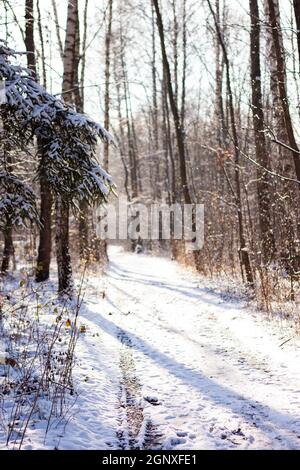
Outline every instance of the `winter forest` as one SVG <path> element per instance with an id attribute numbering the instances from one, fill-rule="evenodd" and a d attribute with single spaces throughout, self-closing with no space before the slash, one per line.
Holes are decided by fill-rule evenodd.
<path id="1" fill-rule="evenodd" d="M 0 0 L 0 450 L 57 450 L 154 451 L 241 450 L 300 450 L 300 5 L 298 0 Z"/>

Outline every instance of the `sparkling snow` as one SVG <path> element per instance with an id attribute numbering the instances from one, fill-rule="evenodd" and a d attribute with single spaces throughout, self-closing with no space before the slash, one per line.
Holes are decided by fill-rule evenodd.
<path id="1" fill-rule="evenodd" d="M 105 276 L 89 280 L 89 289 L 81 320 L 87 331 L 80 338 L 77 347 L 78 366 L 75 373 L 79 394 L 71 419 L 57 446 L 61 449 L 114 449 L 118 448 L 207 449 L 300 449 L 300 342 L 287 327 L 282 327 L 262 314 L 252 312 L 236 299 L 226 300 L 219 294 L 201 284 L 201 279 L 168 259 L 128 253 L 116 247 L 110 247 L 111 264 Z M 282 342 L 290 337 L 294 338 L 281 347 Z"/>

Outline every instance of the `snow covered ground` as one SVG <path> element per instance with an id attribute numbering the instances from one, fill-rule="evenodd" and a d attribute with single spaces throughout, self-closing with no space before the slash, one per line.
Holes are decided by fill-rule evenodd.
<path id="1" fill-rule="evenodd" d="M 211 289 L 202 286 L 197 276 L 167 259 L 127 253 L 116 247 L 110 249 L 110 267 L 105 278 L 91 280 L 86 303 L 82 313 L 82 321 L 86 327 L 86 334 L 80 336 L 77 351 L 79 362 L 76 373 L 79 395 L 74 414 L 59 445 L 61 449 L 157 448 L 170 449 L 300 449 L 300 342 L 297 337 L 282 345 L 285 340 L 293 336 L 293 332 L 246 309 L 241 303 L 225 300 Z"/>
<path id="2" fill-rule="evenodd" d="M 76 365 L 74 375 L 78 395 L 72 407 L 67 425 L 52 429 L 45 441 L 41 434 L 44 426 L 40 425 L 30 432 L 23 448 L 96 449 L 273 449 L 300 449 L 300 339 L 295 336 L 293 330 L 266 318 L 263 314 L 251 312 L 240 300 L 226 299 L 213 289 L 208 281 L 203 282 L 199 277 L 168 259 L 128 253 L 117 247 L 110 247 L 110 266 L 105 276 L 89 279 L 80 321 L 85 331 L 78 339 Z"/>

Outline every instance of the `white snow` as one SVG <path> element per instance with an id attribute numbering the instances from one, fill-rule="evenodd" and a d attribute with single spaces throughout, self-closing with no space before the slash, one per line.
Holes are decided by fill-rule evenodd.
<path id="1" fill-rule="evenodd" d="M 261 314 L 252 312 L 239 301 L 225 300 L 211 289 L 202 286 L 201 279 L 168 259 L 128 253 L 116 247 L 110 247 L 111 264 L 105 277 L 89 279 L 89 289 L 81 320 L 86 327 L 86 333 L 80 337 L 77 349 L 79 363 L 75 373 L 79 391 L 76 409 L 59 444 L 60 449 L 158 448 L 169 449 L 300 449 L 300 342 L 288 328 L 284 329 Z M 282 341 L 294 337 L 281 347 Z"/>
<path id="2" fill-rule="evenodd" d="M 225 298 L 213 284 L 167 259 L 125 252 L 120 247 L 110 247 L 110 265 L 105 275 L 99 275 L 88 279 L 79 325 L 82 329 L 76 346 L 75 389 L 78 394 L 70 403 L 66 421 L 54 424 L 44 440 L 46 421 L 42 417 L 49 415 L 49 402 L 40 400 L 40 419 L 29 430 L 22 449 L 135 449 L 300 449 L 300 340 L 289 326 L 268 318 L 265 314 L 252 311 L 236 298 Z M 4 440 L 0 447 L 5 448 Z"/>

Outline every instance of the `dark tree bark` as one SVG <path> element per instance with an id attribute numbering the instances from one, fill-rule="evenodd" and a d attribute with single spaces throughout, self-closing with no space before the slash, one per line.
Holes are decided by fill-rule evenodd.
<path id="1" fill-rule="evenodd" d="M 156 30 L 154 13 L 154 9 L 152 4 L 152 9 L 151 13 L 152 13 L 151 19 L 152 23 L 151 28 L 152 28 L 151 32 L 152 52 L 152 65 L 151 63 L 152 73 L 152 114 L 153 138 L 156 151 L 158 148 L 158 111 L 157 88 L 157 76 L 156 53 L 156 36 L 155 32 Z"/>
<path id="2" fill-rule="evenodd" d="M 190 204 L 192 202 L 188 186 L 186 166 L 186 159 L 184 139 L 184 134 L 175 95 L 173 89 L 172 81 L 169 63 L 166 50 L 165 39 L 163 24 L 160 10 L 158 0 L 152 0 L 155 8 L 158 29 L 160 40 L 163 63 L 165 74 L 166 84 L 170 105 L 175 127 L 176 139 L 178 150 L 180 171 L 181 187 L 182 199 L 186 204 Z"/>
<path id="3" fill-rule="evenodd" d="M 159 154 L 159 123 L 158 101 L 157 78 L 157 57 L 156 32 L 155 11 L 152 3 L 151 8 L 151 51 L 152 55 L 151 62 L 152 88 L 152 96 L 151 123 L 151 129 L 149 126 L 149 146 L 148 151 L 152 156 L 150 163 L 150 178 L 152 189 L 152 194 L 153 200 L 160 200 L 162 193 L 162 187 L 161 168 Z"/>
<path id="4" fill-rule="evenodd" d="M 109 131 L 110 123 L 110 73 L 111 51 L 111 47 L 112 25 L 112 16 L 113 0 L 108 0 L 108 10 L 107 29 L 105 39 L 105 76 L 104 111 L 104 128 Z M 109 161 L 109 143 L 105 141 L 104 146 L 104 151 L 103 166 L 106 171 L 108 171 Z"/>
<path id="5" fill-rule="evenodd" d="M 14 253 L 13 239 L 12 236 L 12 228 L 11 226 L 8 222 L 3 233 L 4 237 L 4 247 L 2 261 L 1 268 L 1 272 L 2 274 L 6 274 L 9 269 L 10 260 Z"/>
<path id="6" fill-rule="evenodd" d="M 182 43 L 182 53 L 183 57 L 182 72 L 182 77 L 181 98 L 181 123 L 184 130 L 185 125 L 186 103 L 186 83 L 187 61 L 187 17 L 186 0 L 183 0 L 183 14 L 182 12 L 183 17 L 182 22 L 183 20 Z"/>
<path id="7" fill-rule="evenodd" d="M 63 293 L 70 294 L 72 289 L 72 269 L 70 252 L 69 247 L 69 206 L 68 202 L 63 200 L 60 196 L 57 196 L 56 205 L 56 242 L 57 256 L 58 278 L 58 292 L 62 294 Z"/>
<path id="8" fill-rule="evenodd" d="M 29 69 L 31 69 L 35 77 L 37 76 L 36 63 L 35 52 L 34 29 L 34 19 L 33 0 L 26 0 L 25 3 L 25 43 L 27 54 L 27 65 Z"/>
<path id="9" fill-rule="evenodd" d="M 178 19 L 177 4 L 177 0 L 171 0 L 173 27 L 172 36 L 173 58 L 173 84 L 174 82 L 173 91 L 174 97 L 177 107 L 178 105 L 178 92 L 179 88 L 178 83 L 178 46 L 179 26 Z"/>
<path id="10" fill-rule="evenodd" d="M 298 48 L 299 60 L 300 62 L 300 0 L 293 0 L 294 11 L 296 20 L 297 32 L 297 42 Z"/>
<path id="11" fill-rule="evenodd" d="M 263 105 L 262 100 L 261 77 L 260 52 L 260 23 L 258 3 L 257 0 L 250 0 L 249 4 L 250 6 L 251 29 L 250 34 L 250 52 L 251 74 L 252 101 L 253 124 L 254 128 L 256 155 L 256 159 L 260 166 L 258 170 L 258 182 L 257 184 L 258 190 L 259 215 L 262 244 L 263 259 L 265 263 L 269 263 L 274 255 L 275 245 L 272 227 L 270 204 L 271 204 L 271 187 L 267 171 L 270 170 L 270 165 L 266 146 Z"/>
<path id="12" fill-rule="evenodd" d="M 40 140 L 38 143 L 40 160 L 40 196 L 41 200 L 40 211 L 40 217 L 42 224 L 39 233 L 39 242 L 36 275 L 36 282 L 41 282 L 45 281 L 49 278 L 51 258 L 52 242 L 52 205 L 53 203 L 51 191 L 47 178 L 47 176 L 43 170 L 46 165 L 46 159 L 44 147 L 48 144 Z"/>
<path id="13" fill-rule="evenodd" d="M 49 277 L 50 264 L 51 258 L 51 215 L 52 201 L 51 192 L 48 184 L 46 175 L 44 174 L 43 169 L 45 166 L 45 154 L 44 150 L 47 143 L 38 139 L 38 152 L 40 160 L 40 192 L 41 202 L 40 215 L 42 223 L 39 234 L 39 243 L 37 263 L 36 274 L 36 281 L 41 282 L 47 280 Z M 25 42 L 27 53 L 27 65 L 32 71 L 35 77 L 37 76 L 34 34 L 34 21 L 33 0 L 26 0 L 25 7 Z"/>
<path id="14" fill-rule="evenodd" d="M 215 117 L 218 124 L 217 129 L 217 137 L 218 145 L 222 148 L 225 143 L 225 120 L 224 115 L 223 92 L 223 62 L 222 51 L 219 40 L 218 36 L 215 32 L 215 43 L 216 59 L 215 66 L 216 64 L 215 77 L 215 91 L 216 95 L 215 106 Z M 220 7 L 220 1 L 218 0 L 216 2 L 216 18 L 219 24 L 221 20 Z M 224 28 L 224 24 L 222 27 Z"/>
<path id="15" fill-rule="evenodd" d="M 166 150 L 166 162 L 167 180 L 171 183 L 168 184 L 169 198 L 169 203 L 172 204 L 176 202 L 177 187 L 176 184 L 176 172 L 175 161 L 172 142 L 169 107 L 166 87 L 164 78 L 162 81 L 162 98 L 163 120 L 163 125 L 164 147 Z M 163 75 L 165 73 L 163 69 Z"/>
<path id="16" fill-rule="evenodd" d="M 289 108 L 289 104 L 287 95 L 286 76 L 286 72 L 285 55 L 282 47 L 280 38 L 281 36 L 281 29 L 278 0 L 266 0 L 269 25 L 271 29 L 272 36 L 276 57 L 277 67 L 275 72 L 279 95 L 288 139 L 288 143 L 292 150 L 291 149 L 296 175 L 299 182 L 300 180 L 300 159 L 299 148 L 296 142 Z"/>
<path id="17" fill-rule="evenodd" d="M 63 59 L 63 65 L 64 69 L 63 74 L 62 93 L 64 101 L 71 104 L 75 103 L 74 95 L 74 91 L 76 68 L 76 53 L 78 29 L 78 0 L 69 0 L 68 3 L 67 22 L 65 43 Z"/>
<path id="18" fill-rule="evenodd" d="M 42 224 L 39 231 L 39 243 L 37 263 L 36 274 L 36 281 L 41 282 L 47 280 L 49 277 L 50 264 L 51 258 L 51 216 L 52 200 L 51 191 L 47 181 L 47 177 L 43 170 L 45 167 L 45 154 L 44 150 L 47 143 L 38 138 L 38 152 L 40 160 L 40 193 L 41 201 L 40 216 Z M 27 65 L 29 69 L 31 69 L 35 77 L 37 76 L 35 52 L 34 29 L 34 21 L 33 0 L 26 0 L 25 7 L 25 42 L 27 53 Z"/>

